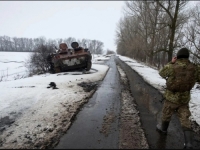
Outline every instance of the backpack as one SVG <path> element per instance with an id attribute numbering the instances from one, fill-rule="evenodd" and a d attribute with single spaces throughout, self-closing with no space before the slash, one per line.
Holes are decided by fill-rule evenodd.
<path id="1" fill-rule="evenodd" d="M 172 65 L 173 71 L 173 76 L 171 81 L 166 83 L 167 87 L 167 89 L 173 92 L 181 92 L 190 91 L 193 87 L 196 81 L 195 75 L 196 71 L 196 66 L 189 61 L 187 61 L 185 65 L 185 62 L 183 65 L 179 63 L 175 63 Z"/>

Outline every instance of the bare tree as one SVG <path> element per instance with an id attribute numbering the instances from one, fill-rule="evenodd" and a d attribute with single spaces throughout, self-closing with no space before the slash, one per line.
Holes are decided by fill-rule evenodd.
<path id="1" fill-rule="evenodd" d="M 103 52 L 103 45 L 104 47 L 103 43 L 97 40 L 91 40 L 89 46 L 89 50 L 91 50 L 91 53 L 94 54 L 102 54 Z"/>
<path id="2" fill-rule="evenodd" d="M 82 47 L 87 48 L 89 47 L 90 41 L 89 39 L 82 39 L 81 43 L 80 44 Z"/>
<path id="3" fill-rule="evenodd" d="M 182 9 L 183 9 L 187 2 L 185 1 L 178 0 L 174 1 L 163 1 L 157 0 L 156 3 L 160 5 L 165 12 L 167 13 L 168 17 L 168 19 L 166 19 L 170 22 L 168 22 L 168 26 L 170 31 L 169 40 L 168 59 L 168 61 L 171 61 L 173 55 L 174 49 L 174 40 L 176 32 L 177 26 L 178 15 L 179 15 Z"/>
<path id="4" fill-rule="evenodd" d="M 192 56 L 191 57 L 192 60 L 196 63 L 200 63 L 200 7 L 198 4 L 196 7 L 191 10 L 190 15 L 191 16 L 190 23 L 189 22 L 185 30 L 184 35 L 186 37 L 186 41 L 187 45 L 191 51 Z"/>
<path id="5" fill-rule="evenodd" d="M 184 45 L 183 40 L 184 37 L 182 32 L 183 32 L 184 25 L 189 17 L 184 13 L 184 7 L 187 2 L 179 0 L 173 1 L 161 1 L 125 1 L 124 16 L 120 20 L 118 24 L 116 34 L 116 38 L 117 52 L 144 62 L 150 65 L 155 66 L 159 68 L 172 58 L 172 56 L 175 52 L 177 48 Z"/>
<path id="6" fill-rule="evenodd" d="M 72 37 L 70 37 L 68 38 L 63 40 L 63 42 L 67 44 L 68 48 L 72 48 L 71 45 L 71 43 L 76 41 L 76 39 Z"/>

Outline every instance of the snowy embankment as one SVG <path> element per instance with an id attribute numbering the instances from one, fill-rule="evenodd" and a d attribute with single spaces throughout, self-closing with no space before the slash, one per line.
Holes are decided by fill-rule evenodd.
<path id="1" fill-rule="evenodd" d="M 92 68 L 86 75 L 81 72 L 69 72 L 54 74 L 48 74 L 38 75 L 30 77 L 14 80 L 4 81 L 0 82 L 0 86 L 1 90 L 0 93 L 1 97 L 0 102 L 1 103 L 0 108 L 1 117 L 0 120 L 0 130 L 1 134 L 0 141 L 0 148 L 46 148 L 50 147 L 58 142 L 60 136 L 68 129 L 71 124 L 72 119 L 73 119 L 82 104 L 83 105 L 87 101 L 94 91 L 97 85 L 98 81 L 102 81 L 105 76 L 109 66 L 98 64 L 93 63 Z M 49 88 L 49 82 L 55 82 L 57 89 Z M 83 90 L 87 86 L 87 91 Z"/>
<path id="2" fill-rule="evenodd" d="M 144 81 L 145 81 L 150 84 L 163 93 L 164 91 L 166 80 L 161 77 L 158 73 L 158 70 L 151 68 L 148 66 L 140 62 L 138 62 L 135 60 L 131 59 L 127 57 L 121 56 L 119 54 L 119 58 L 123 61 L 142 76 L 140 77 L 143 77 Z M 200 125 L 200 90 L 200 86 L 197 82 L 191 91 L 191 100 L 189 104 L 190 109 L 191 113 L 191 119 L 192 121 L 196 121 L 197 124 Z"/>

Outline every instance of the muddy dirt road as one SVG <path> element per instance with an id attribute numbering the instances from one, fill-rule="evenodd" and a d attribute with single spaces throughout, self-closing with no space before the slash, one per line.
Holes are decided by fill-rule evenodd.
<path id="1" fill-rule="evenodd" d="M 170 123 L 167 136 L 160 135 L 156 130 L 156 125 L 160 119 L 160 112 L 162 105 L 162 94 L 150 85 L 144 82 L 142 78 L 128 66 L 113 55 L 109 61 L 105 62 L 110 68 L 106 76 L 90 100 L 83 106 L 81 110 L 76 116 L 71 126 L 54 149 L 96 149 L 182 149 L 184 140 L 182 131 L 180 127 L 180 124 L 175 114 Z M 200 136 L 195 132 L 194 143 L 194 149 L 200 149 Z M 195 129 L 199 128 L 198 126 L 194 126 Z"/>
<path id="2" fill-rule="evenodd" d="M 124 75 L 121 69 L 121 76 L 119 73 L 113 57 L 105 64 L 109 65 L 110 69 L 108 71 L 106 76 L 89 102 L 83 106 L 82 110 L 77 114 L 76 118 L 67 132 L 61 139 L 59 143 L 54 149 L 106 149 L 131 148 L 147 148 L 148 146 L 139 122 L 138 112 L 136 109 L 134 110 L 133 100 L 127 88 L 127 85 L 122 86 L 127 83 L 126 79 L 120 81 L 120 76 L 124 77 Z M 121 94 L 123 94 L 125 99 L 121 102 Z M 134 132 L 130 132 L 131 128 L 137 129 L 132 131 Z M 135 138 L 134 134 L 137 134 L 137 138 Z M 123 126 L 122 130 L 119 129 Z M 134 143 L 132 141 L 138 141 Z"/>

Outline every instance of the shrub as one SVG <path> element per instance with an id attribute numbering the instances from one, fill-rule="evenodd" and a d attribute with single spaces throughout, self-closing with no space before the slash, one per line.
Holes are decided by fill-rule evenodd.
<path id="1" fill-rule="evenodd" d="M 29 72 L 29 75 L 41 74 L 49 72 L 50 66 L 49 62 L 47 60 L 47 56 L 48 58 L 49 54 L 55 52 L 54 46 L 52 45 L 47 45 L 41 44 L 43 45 L 39 45 L 30 56 L 30 58 L 27 62 L 26 65 L 25 65 Z"/>

